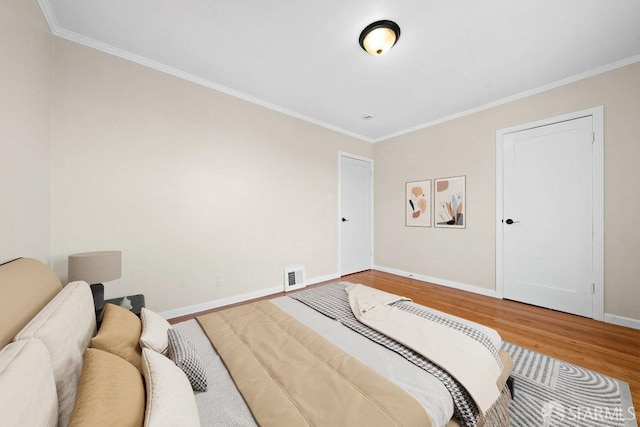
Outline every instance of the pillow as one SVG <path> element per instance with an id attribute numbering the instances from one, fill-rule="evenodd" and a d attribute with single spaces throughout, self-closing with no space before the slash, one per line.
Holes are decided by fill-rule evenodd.
<path id="1" fill-rule="evenodd" d="M 91 341 L 91 347 L 106 351 L 122 358 L 126 360 L 142 372 L 141 357 L 141 349 L 139 344 L 139 340 L 141 335 L 141 323 L 139 318 L 128 310 L 119 306 L 112 304 L 106 304 L 102 313 L 102 323 L 97 335 Z"/>
<path id="2" fill-rule="evenodd" d="M 96 326 L 95 312 L 91 290 L 87 283 L 80 281 L 66 285 L 16 336 L 15 341 L 32 338 L 36 338 L 43 342 L 49 353 L 57 390 L 58 400 L 59 424 L 66 425 L 74 404 L 78 383 L 82 368 L 82 358 L 91 338 L 95 334 Z"/>
<path id="3" fill-rule="evenodd" d="M 203 363 L 196 349 L 187 339 L 183 334 L 171 328 L 168 332 L 169 344 L 168 356 L 186 375 L 193 389 L 197 391 L 207 391 L 207 378 Z"/>
<path id="4" fill-rule="evenodd" d="M 172 327 L 163 317 L 156 313 L 143 307 L 141 313 L 142 333 L 140 337 L 140 344 L 142 348 L 148 348 L 164 355 L 166 355 L 168 351 L 168 330 Z"/>
<path id="5" fill-rule="evenodd" d="M 6 345 L 0 352 L 0 399 L 2 410 L 0 410 L 0 426 L 48 426 L 55 427 L 58 423 L 58 404 L 55 381 L 47 349 L 43 343 L 36 339 L 28 339 Z"/>
<path id="6" fill-rule="evenodd" d="M 147 399 L 145 414 L 145 426 L 161 427 L 166 426 L 199 427 L 200 423 L 198 413 L 198 409 L 194 395 L 189 383 L 183 372 L 172 362 L 164 356 L 149 349 L 144 348 L 143 353 L 143 372 L 146 383 Z"/>
<path id="7" fill-rule="evenodd" d="M 80 426 L 86 427 L 103 425 L 122 426 L 143 426 L 145 407 L 145 388 L 139 371 L 123 359 L 119 357 L 101 350 L 88 348 L 84 356 L 84 362 L 75 405 L 72 412 L 69 427 Z"/>

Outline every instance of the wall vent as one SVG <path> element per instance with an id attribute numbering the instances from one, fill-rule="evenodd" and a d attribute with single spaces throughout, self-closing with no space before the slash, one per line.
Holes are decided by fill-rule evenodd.
<path id="1" fill-rule="evenodd" d="M 285 268 L 284 273 L 284 291 L 287 292 L 293 290 L 300 289 L 305 287 L 304 280 L 304 266 L 297 266 L 295 267 L 291 267 Z"/>

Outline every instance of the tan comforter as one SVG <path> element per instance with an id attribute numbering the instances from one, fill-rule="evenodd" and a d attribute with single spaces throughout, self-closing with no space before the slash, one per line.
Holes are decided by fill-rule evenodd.
<path id="1" fill-rule="evenodd" d="M 201 316 L 197 319 L 224 362 L 258 424 L 262 426 L 296 426 L 319 425 L 346 426 L 360 425 L 375 426 L 431 426 L 430 420 L 423 407 L 405 391 L 368 368 L 269 302 L 263 301 Z"/>

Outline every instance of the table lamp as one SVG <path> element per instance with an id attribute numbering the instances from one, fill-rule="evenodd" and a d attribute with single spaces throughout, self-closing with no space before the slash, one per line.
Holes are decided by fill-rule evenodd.
<path id="1" fill-rule="evenodd" d="M 96 252 L 88 252 L 69 255 L 68 260 L 68 281 L 74 281 L 81 280 L 90 284 L 97 310 L 101 309 L 104 302 L 104 287 L 103 282 L 115 280 L 121 277 L 121 251 L 100 251 Z M 123 308 L 131 309 L 131 301 L 125 297 L 120 304 Z"/>

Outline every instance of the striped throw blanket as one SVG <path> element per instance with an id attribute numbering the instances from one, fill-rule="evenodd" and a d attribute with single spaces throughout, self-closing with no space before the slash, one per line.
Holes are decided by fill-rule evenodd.
<path id="1" fill-rule="evenodd" d="M 445 371 L 418 353 L 358 321 L 352 312 L 345 288 L 351 283 L 341 282 L 302 290 L 288 296 L 341 323 L 345 326 L 375 342 L 397 353 L 440 380 L 450 393 L 454 403 L 454 415 L 462 426 L 474 427 L 480 421 L 480 410 L 464 387 L 454 378 Z M 488 336 L 481 331 L 447 317 L 440 316 L 407 301 L 393 302 L 393 307 L 450 327 L 463 333 L 480 343 L 489 350 L 501 368 L 503 364 L 495 347 Z"/>

